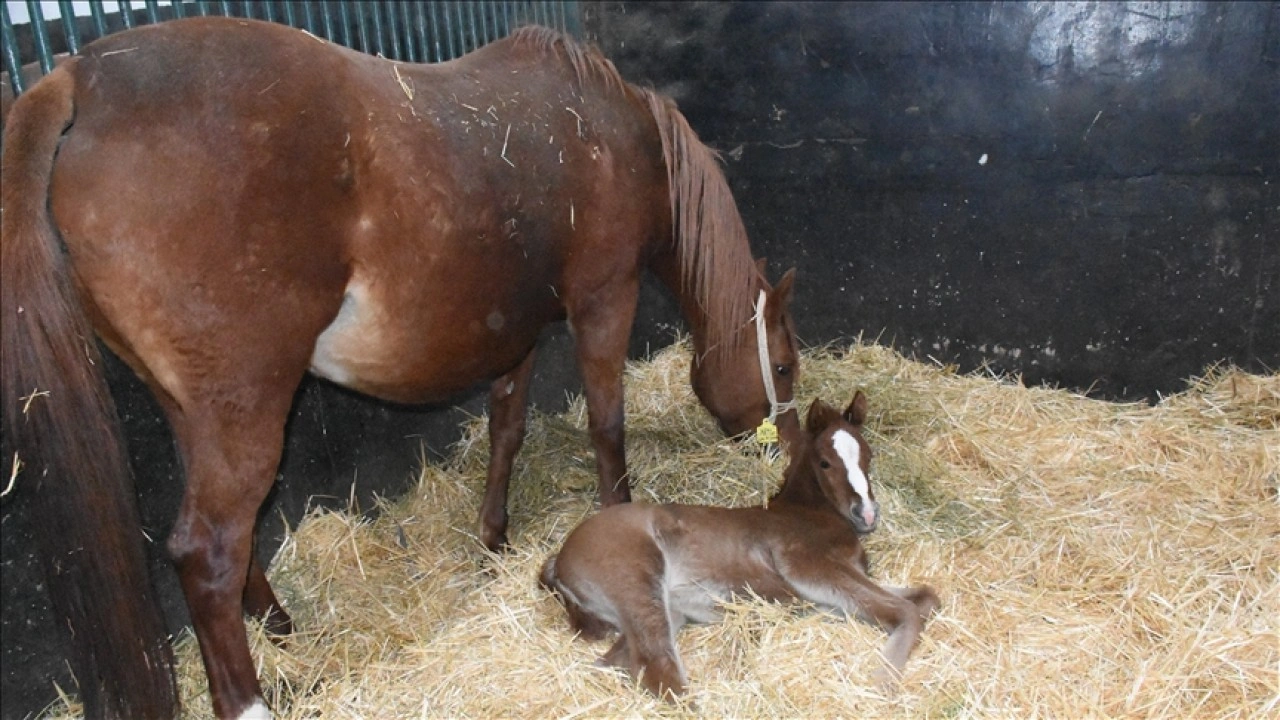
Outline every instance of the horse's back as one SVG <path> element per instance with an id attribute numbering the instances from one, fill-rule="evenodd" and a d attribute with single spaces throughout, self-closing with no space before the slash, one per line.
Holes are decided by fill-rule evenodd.
<path id="1" fill-rule="evenodd" d="M 541 327 L 638 273 L 654 239 L 670 231 L 662 154 L 651 120 L 632 92 L 581 74 L 551 43 L 506 38 L 449 64 L 402 65 L 355 53 L 296 30 L 264 23 L 211 18 L 167 23 L 109 37 L 90 45 L 76 66 L 76 116 L 55 166 L 51 206 L 105 339 L 136 368 L 176 397 L 182 371 L 168 366 L 172 355 L 227 359 L 226 343 L 233 342 L 247 355 L 274 354 L 254 372 L 276 376 L 299 363 L 343 385 L 401 402 L 440 400 L 512 368 L 531 348 Z"/>

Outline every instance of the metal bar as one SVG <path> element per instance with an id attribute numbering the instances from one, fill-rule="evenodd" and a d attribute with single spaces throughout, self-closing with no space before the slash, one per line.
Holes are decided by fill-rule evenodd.
<path id="1" fill-rule="evenodd" d="M 401 43 L 399 33 L 399 24 L 396 10 L 394 6 L 386 6 L 387 26 L 387 32 L 389 36 L 391 48 L 390 59 L 402 60 L 401 49 Z"/>
<path id="2" fill-rule="evenodd" d="M 400 3 L 401 19 L 403 30 L 404 48 L 405 52 L 401 58 L 408 62 L 417 62 L 418 55 L 416 46 L 414 41 L 415 37 L 413 30 L 413 21 L 412 16 L 414 9 L 412 3 Z"/>
<path id="3" fill-rule="evenodd" d="M 354 48 L 354 40 L 351 27 L 351 19 L 349 9 L 349 4 L 345 2 L 340 2 L 338 6 L 339 14 L 339 21 L 341 33 L 341 42 L 345 47 Z"/>
<path id="4" fill-rule="evenodd" d="M 222 13 L 222 17 L 235 17 L 235 13 L 231 12 L 231 0 L 221 0 L 218 4 L 218 11 Z"/>
<path id="5" fill-rule="evenodd" d="M 207 0 L 196 0 L 195 5 L 197 14 L 202 17 L 209 16 L 209 9 Z"/>
<path id="6" fill-rule="evenodd" d="M 418 40 L 420 53 L 418 62 L 431 62 L 431 52 L 430 43 L 431 37 L 427 29 L 428 26 L 426 16 L 427 8 L 427 4 L 422 2 L 413 3 L 413 12 L 414 20 L 413 31 Z"/>
<path id="7" fill-rule="evenodd" d="M 363 52 L 371 54 L 371 47 L 368 29 L 368 24 L 364 10 L 365 6 L 359 6 L 355 8 L 355 16 L 358 35 L 360 42 L 359 50 Z"/>
<path id="8" fill-rule="evenodd" d="M 444 58 L 442 49 L 440 23 L 437 11 L 437 3 L 433 1 L 429 6 L 430 12 L 431 33 L 434 49 L 433 62 L 442 62 Z"/>
<path id="9" fill-rule="evenodd" d="M 566 22 L 568 32 L 575 37 L 579 38 L 583 37 L 582 21 L 581 14 L 581 4 L 574 0 L 566 4 L 566 12 L 568 16 Z"/>
<path id="10" fill-rule="evenodd" d="M 120 0 L 119 5 L 119 10 L 123 27 L 126 30 L 133 28 L 134 24 L 132 8 L 129 0 Z"/>
<path id="11" fill-rule="evenodd" d="M 321 26 L 323 30 L 324 36 L 327 40 L 335 41 L 335 29 L 333 19 L 328 2 L 321 1 L 319 5 L 321 20 Z"/>
<path id="12" fill-rule="evenodd" d="M 31 20 L 31 28 L 37 56 L 41 66 L 43 74 L 47 74 L 53 70 L 53 63 L 46 23 L 40 3 L 34 0 L 27 0 L 28 13 Z M 21 65 L 17 70 L 21 73 Z"/>
<path id="13" fill-rule="evenodd" d="M 59 0 L 60 19 L 68 52 L 73 55 L 78 54 L 79 50 L 79 37 L 75 14 L 72 4 L 69 0 Z"/>
<path id="14" fill-rule="evenodd" d="M 157 0 L 144 0 L 144 6 L 148 24 L 155 24 L 160 22 L 159 15 L 159 6 Z"/>
<path id="15" fill-rule="evenodd" d="M 466 4 L 472 43 L 471 50 L 474 50 L 481 46 L 481 38 L 477 31 L 476 14 L 475 2 L 469 2 Z"/>
<path id="16" fill-rule="evenodd" d="M 369 10 L 373 13 L 373 27 L 376 51 L 378 56 L 386 58 L 385 44 L 383 34 L 383 27 L 380 8 L 379 4 L 375 2 L 368 5 Z"/>
<path id="17" fill-rule="evenodd" d="M 180 19 L 186 17 L 186 13 L 185 4 L 179 0 L 175 0 L 172 4 L 174 15 L 174 17 Z"/>
<path id="18" fill-rule="evenodd" d="M 295 10 L 295 4 L 292 2 L 283 2 L 283 17 L 284 23 L 291 27 L 297 28 L 297 20 Z"/>
<path id="19" fill-rule="evenodd" d="M 264 19 L 269 22 L 276 22 L 277 17 L 273 3 L 268 0 L 262 3 L 264 12 Z"/>
<path id="20" fill-rule="evenodd" d="M 448 60 L 457 57 L 455 49 L 455 40 L 450 17 L 449 6 L 447 5 L 441 9 L 441 14 L 443 18 L 444 31 L 444 35 L 447 40 L 447 46 L 448 51 L 447 56 L 443 59 Z"/>
<path id="21" fill-rule="evenodd" d="M 301 4 L 303 15 L 303 27 L 313 36 L 317 34 L 317 29 L 312 10 L 312 2 L 309 0 L 304 0 Z"/>
<path id="22" fill-rule="evenodd" d="M 23 80 L 21 60 L 18 56 L 16 39 L 10 16 L 7 2 L 0 2 L 0 43 L 3 47 L 3 63 L 9 74 L 10 83 L 15 97 L 22 94 L 25 89 L 25 84 Z"/>
<path id="23" fill-rule="evenodd" d="M 89 5 L 92 22 L 96 38 L 101 38 L 107 34 L 108 28 L 103 7 L 101 0 L 93 0 Z"/>
<path id="24" fill-rule="evenodd" d="M 458 53 L 456 57 L 466 54 L 467 50 L 465 15 L 463 8 L 459 3 L 452 3 L 455 11 L 457 22 L 457 29 L 459 42 Z"/>

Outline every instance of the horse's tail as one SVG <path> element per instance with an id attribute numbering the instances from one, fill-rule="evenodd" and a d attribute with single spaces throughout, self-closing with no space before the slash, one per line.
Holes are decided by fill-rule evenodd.
<path id="1" fill-rule="evenodd" d="M 3 399 L 3 435 L 13 452 L 4 459 L 23 469 L 15 481 L 33 498 L 33 521 L 57 624 L 69 628 L 73 668 L 87 716 L 130 718 L 174 717 L 178 709 L 172 650 L 149 578 L 132 477 L 121 430 L 86 313 L 80 303 L 67 256 L 50 216 L 49 194 L 54 161 L 60 139 L 75 115 L 73 60 L 60 67 L 17 100 L 4 128 L 0 232 L 0 394 Z"/>

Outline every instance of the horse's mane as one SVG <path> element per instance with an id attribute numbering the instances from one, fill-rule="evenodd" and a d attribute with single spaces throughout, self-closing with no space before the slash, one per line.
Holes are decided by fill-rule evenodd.
<path id="1" fill-rule="evenodd" d="M 657 126 L 667 168 L 674 235 L 680 258 L 682 291 L 691 291 L 706 315 L 706 351 L 713 364 L 720 353 L 727 354 L 741 342 L 738 330 L 751 318 L 750 288 L 756 271 L 744 225 L 718 161 L 718 154 L 702 143 L 672 100 L 650 89 L 638 88 L 625 82 L 612 63 L 593 46 L 583 46 L 559 31 L 537 26 L 526 26 L 512 33 L 513 42 L 530 44 L 548 53 L 562 55 L 574 69 L 580 85 L 593 80 L 633 96 L 646 104 Z"/>

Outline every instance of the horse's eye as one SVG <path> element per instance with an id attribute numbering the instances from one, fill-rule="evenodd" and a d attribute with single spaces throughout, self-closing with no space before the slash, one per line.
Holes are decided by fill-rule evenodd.
<path id="1" fill-rule="evenodd" d="M 785 376 L 789 375 L 791 371 L 791 367 L 787 365 L 777 365 L 775 368 L 776 373 L 780 376 Z"/>
<path id="2" fill-rule="evenodd" d="M 830 463 L 826 460 L 825 459 L 820 461 L 820 466 L 824 469 L 830 468 Z"/>

